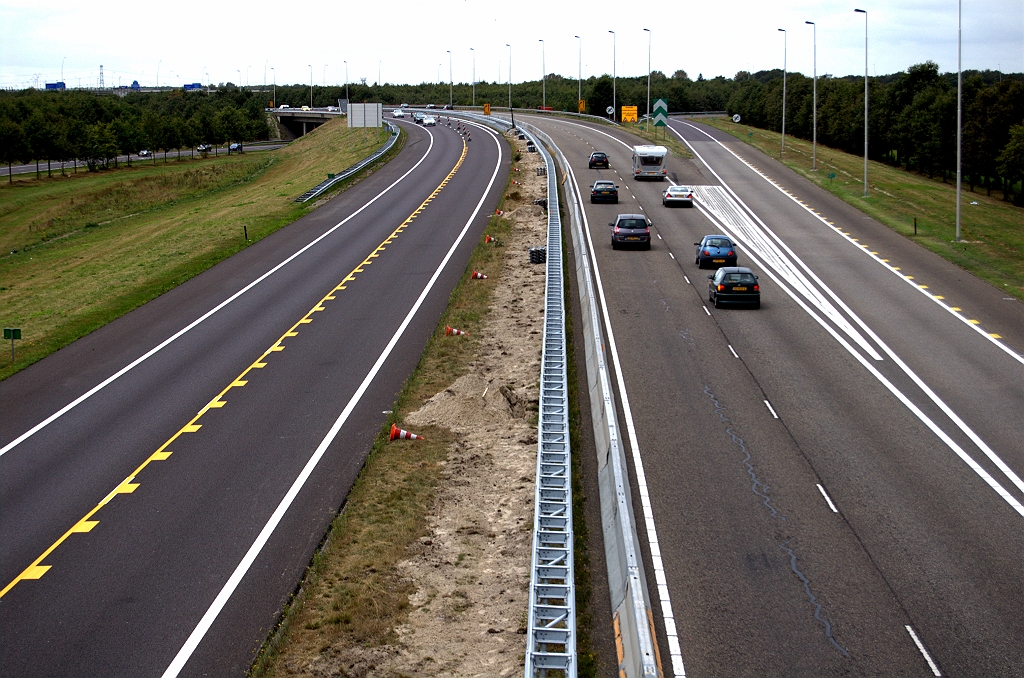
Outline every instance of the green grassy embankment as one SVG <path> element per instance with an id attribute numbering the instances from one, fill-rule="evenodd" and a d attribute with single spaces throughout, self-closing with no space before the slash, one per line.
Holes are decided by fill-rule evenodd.
<path id="1" fill-rule="evenodd" d="M 787 136 L 782 162 L 789 168 L 899 233 L 1013 296 L 1024 299 L 1024 210 L 1006 202 L 964 189 L 962 195 L 961 221 L 962 242 L 955 242 L 955 183 L 906 171 L 878 162 L 869 162 L 869 198 L 863 198 L 863 157 L 818 145 L 818 171 L 812 171 L 812 144 L 808 141 Z M 781 136 L 777 133 L 732 122 L 724 118 L 707 118 L 699 121 L 729 133 L 776 159 L 780 156 Z M 913 224 L 917 218 L 917 235 Z"/>
<path id="2" fill-rule="evenodd" d="M 181 283 L 307 213 L 313 206 L 293 203 L 295 197 L 326 178 L 328 172 L 338 172 L 378 149 L 387 138 L 387 131 L 348 129 L 341 120 L 326 124 L 280 150 L 204 159 L 134 163 L 133 167 L 38 180 L 33 179 L 0 185 L 0 276 L 0 320 L 4 327 L 22 327 L 24 339 L 16 344 L 16 361 L 0 351 L 0 380 Z"/>

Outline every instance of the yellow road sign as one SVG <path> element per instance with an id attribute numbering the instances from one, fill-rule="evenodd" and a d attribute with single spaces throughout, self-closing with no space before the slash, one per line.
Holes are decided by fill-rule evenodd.
<path id="1" fill-rule="evenodd" d="M 578 99 L 578 112 L 580 113 L 584 113 L 586 109 L 586 101 L 582 99 Z"/>
<path id="2" fill-rule="evenodd" d="M 637 106 L 621 106 L 621 122 L 638 122 L 638 117 Z"/>
<path id="3" fill-rule="evenodd" d="M 492 114 L 490 109 L 491 107 L 489 103 L 485 103 L 484 105 L 483 103 L 483 113 L 484 115 L 488 115 Z"/>

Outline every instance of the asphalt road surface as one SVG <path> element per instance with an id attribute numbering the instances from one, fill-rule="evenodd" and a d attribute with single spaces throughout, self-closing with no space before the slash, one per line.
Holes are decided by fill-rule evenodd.
<path id="1" fill-rule="evenodd" d="M 0 676 L 243 676 L 347 493 L 401 385 L 414 368 L 499 198 L 510 165 L 505 141 L 481 129 L 470 144 L 448 127 L 425 129 L 408 124 L 409 142 L 393 161 L 319 209 L 170 292 L 0 383 L 0 580 Z"/>
<path id="2" fill-rule="evenodd" d="M 581 189 L 609 321 L 622 430 L 626 432 L 636 513 L 666 675 L 711 676 L 939 675 L 964 676 L 1024 676 L 1024 482 L 1024 423 L 1024 308 L 1005 294 L 918 247 L 737 140 L 696 123 L 673 119 L 670 129 L 701 157 L 668 159 L 670 180 L 700 187 L 694 209 L 663 208 L 660 193 L 670 182 L 634 182 L 628 145 L 644 142 L 612 127 L 534 116 L 529 120 L 549 133 L 573 164 L 566 190 Z M 761 309 L 715 308 L 707 301 L 707 270 L 698 270 L 693 243 L 706 234 L 725 232 L 739 242 L 739 264 L 753 267 L 762 289 Z M 619 213 L 645 211 L 653 223 L 651 251 L 612 251 L 607 223 Z M 612 178 L 620 187 L 619 205 L 589 205 L 589 186 L 597 178 Z M 587 170 L 587 156 L 596 149 L 610 154 L 611 170 Z M 639 503 L 638 464 L 651 499 L 648 508 Z"/>

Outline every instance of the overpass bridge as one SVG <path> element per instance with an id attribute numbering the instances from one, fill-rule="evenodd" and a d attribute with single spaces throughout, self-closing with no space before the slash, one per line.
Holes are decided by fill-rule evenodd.
<path id="1" fill-rule="evenodd" d="M 296 137 L 301 136 L 321 125 L 330 119 L 346 115 L 336 106 L 311 108 L 298 108 L 282 107 L 265 109 L 269 114 L 273 115 L 276 121 Z"/>

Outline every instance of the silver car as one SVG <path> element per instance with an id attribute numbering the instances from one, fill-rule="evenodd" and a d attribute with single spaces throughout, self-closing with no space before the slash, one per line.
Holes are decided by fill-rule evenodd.
<path id="1" fill-rule="evenodd" d="M 663 205 L 667 207 L 679 205 L 686 207 L 693 207 L 693 193 L 691 187 L 681 186 L 671 186 L 664 190 L 662 199 Z"/>

